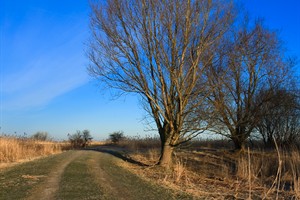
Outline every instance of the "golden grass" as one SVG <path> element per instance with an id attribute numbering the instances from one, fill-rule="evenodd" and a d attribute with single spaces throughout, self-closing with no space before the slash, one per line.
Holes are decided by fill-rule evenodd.
<path id="1" fill-rule="evenodd" d="M 39 141 L 25 138 L 5 137 L 0 137 L 0 163 L 4 163 L 13 162 L 25 159 L 31 159 L 36 157 L 45 156 L 53 154 L 59 153 L 68 148 L 69 144 L 67 143 L 62 142 L 46 141 Z"/>
<path id="2" fill-rule="evenodd" d="M 148 137 L 142 138 L 138 136 L 134 137 L 128 137 L 122 140 L 118 143 L 118 146 L 125 148 L 131 151 L 142 151 L 151 149 L 155 149 L 160 147 L 160 142 L 159 138 L 147 136 Z"/>
<path id="3" fill-rule="evenodd" d="M 187 192 L 197 197 L 213 199 L 273 199 L 300 199 L 300 151 L 296 148 L 291 148 L 287 150 L 280 149 L 268 150 L 249 150 L 243 153 L 238 153 L 232 152 L 226 149 L 198 148 L 195 150 L 186 148 L 183 150 L 178 149 L 175 153 L 173 170 L 169 171 L 165 171 L 155 165 L 159 158 L 159 148 L 142 149 L 141 146 L 146 146 L 147 142 L 142 140 L 140 145 L 136 139 L 131 146 L 129 139 L 123 147 L 130 147 L 129 157 L 137 161 L 148 165 L 148 167 L 134 165 L 127 163 L 122 164 L 127 168 L 148 180 L 156 182 L 175 189 Z"/>
<path id="4" fill-rule="evenodd" d="M 92 141 L 88 143 L 88 146 L 99 146 L 104 145 L 107 143 L 104 141 Z"/>

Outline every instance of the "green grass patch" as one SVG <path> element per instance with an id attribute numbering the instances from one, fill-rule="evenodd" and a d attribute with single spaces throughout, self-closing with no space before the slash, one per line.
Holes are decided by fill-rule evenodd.
<path id="1" fill-rule="evenodd" d="M 114 193 L 120 192 L 123 197 L 127 197 L 127 199 L 141 199 L 154 200 L 161 199 L 159 200 L 181 199 L 183 200 L 188 199 L 193 199 L 193 197 L 185 193 L 181 193 L 175 192 L 167 188 L 144 180 L 127 170 L 121 167 L 116 164 L 119 160 L 111 157 L 111 155 L 106 154 L 102 154 L 99 158 L 98 162 L 101 167 L 107 174 L 110 178 L 110 182 L 114 184 L 115 190 L 120 190 Z M 114 198 L 117 199 L 119 198 Z"/>
<path id="2" fill-rule="evenodd" d="M 82 200 L 83 199 L 103 199 L 101 198 L 103 194 L 101 190 L 98 186 L 94 181 L 94 177 L 90 174 L 88 169 L 87 162 L 90 157 L 88 156 L 81 156 L 83 157 L 78 158 L 72 162 L 66 167 L 65 171 L 62 176 L 61 179 L 59 190 L 56 196 L 56 199 L 70 199 L 74 200 L 78 199 Z"/>

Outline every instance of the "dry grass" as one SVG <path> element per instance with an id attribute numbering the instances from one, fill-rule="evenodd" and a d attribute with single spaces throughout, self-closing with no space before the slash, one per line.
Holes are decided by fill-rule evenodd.
<path id="1" fill-rule="evenodd" d="M 0 137 L 0 163 L 5 163 L 19 161 L 17 160 L 31 159 L 36 157 L 45 156 L 61 152 L 69 147 L 69 144 L 64 142 L 44 141 L 39 141 L 25 138 L 7 137 Z"/>
<path id="2" fill-rule="evenodd" d="M 127 149 L 128 150 L 135 152 L 148 150 L 151 149 L 156 149 L 160 147 L 160 139 L 156 137 L 153 137 L 147 136 L 143 138 L 139 137 L 141 136 L 136 136 L 134 137 L 127 137 L 119 142 L 118 145 L 119 146 Z"/>
<path id="3" fill-rule="evenodd" d="M 149 167 L 133 165 L 129 163 L 124 164 L 127 168 L 138 174 L 146 179 L 165 185 L 174 189 L 187 192 L 197 197 L 205 197 L 209 199 L 291 199 L 300 199 L 300 153 L 295 147 L 288 150 L 277 149 L 265 151 L 263 150 L 249 150 L 243 153 L 238 153 L 232 152 L 227 149 L 201 148 L 187 148 L 176 150 L 174 158 L 174 166 L 172 170 L 166 172 L 155 165 L 159 157 L 159 149 L 153 145 L 149 145 L 153 148 L 142 149 L 141 146 L 146 146 L 144 140 L 141 140 L 141 144 L 138 144 L 138 140 L 133 140 L 133 146 L 130 145 L 131 140 L 127 140 L 125 147 L 130 147 L 129 156 L 133 159 L 148 165 Z M 215 146 L 212 143 L 210 147 Z"/>
<path id="4" fill-rule="evenodd" d="M 106 142 L 104 141 L 91 141 L 89 144 L 89 146 L 100 146 L 106 144 Z"/>

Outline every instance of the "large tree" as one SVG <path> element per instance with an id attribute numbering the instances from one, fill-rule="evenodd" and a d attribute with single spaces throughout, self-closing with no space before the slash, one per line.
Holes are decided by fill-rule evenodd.
<path id="1" fill-rule="evenodd" d="M 152 118 L 157 128 L 161 142 L 161 155 L 159 165 L 167 167 L 172 164 L 172 154 L 174 147 L 192 138 L 206 128 L 207 124 L 201 120 L 204 116 L 197 115 L 198 108 L 203 107 L 204 97 L 208 90 L 199 83 L 207 64 L 207 51 L 213 49 L 231 25 L 234 11 L 231 1 L 223 0 L 143 0 L 107 0 L 92 4 L 91 25 L 92 37 L 90 41 L 88 54 L 91 61 L 89 71 L 102 82 L 106 83 L 109 87 L 118 89 L 126 93 L 135 93 L 139 95 L 146 110 Z"/>
<path id="2" fill-rule="evenodd" d="M 217 51 L 212 52 L 214 55 L 211 61 L 211 67 L 207 70 L 206 75 L 209 86 L 215 88 L 208 99 L 214 111 L 210 120 L 213 121 L 214 125 L 212 130 L 231 139 L 235 145 L 235 149 L 240 150 L 244 148 L 246 141 L 254 130 L 257 124 L 260 120 L 261 108 L 271 99 L 270 95 L 261 96 L 261 98 L 255 98 L 263 91 L 270 90 L 273 88 L 278 88 L 288 77 L 290 65 L 285 60 L 281 44 L 275 33 L 265 28 L 261 21 L 256 21 L 252 26 L 248 20 L 232 29 L 232 33 L 225 38 Z"/>

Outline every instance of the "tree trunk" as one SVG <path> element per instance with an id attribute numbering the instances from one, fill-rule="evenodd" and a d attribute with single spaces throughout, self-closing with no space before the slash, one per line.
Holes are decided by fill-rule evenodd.
<path id="1" fill-rule="evenodd" d="M 158 165 L 168 169 L 172 166 L 173 162 L 172 161 L 173 147 L 168 144 L 164 144 L 163 146 L 162 144 L 161 151 L 161 155 L 159 160 Z"/>
<path id="2" fill-rule="evenodd" d="M 233 140 L 235 148 L 234 150 L 237 151 L 244 151 L 245 149 L 245 141 L 240 138 L 234 138 Z"/>

